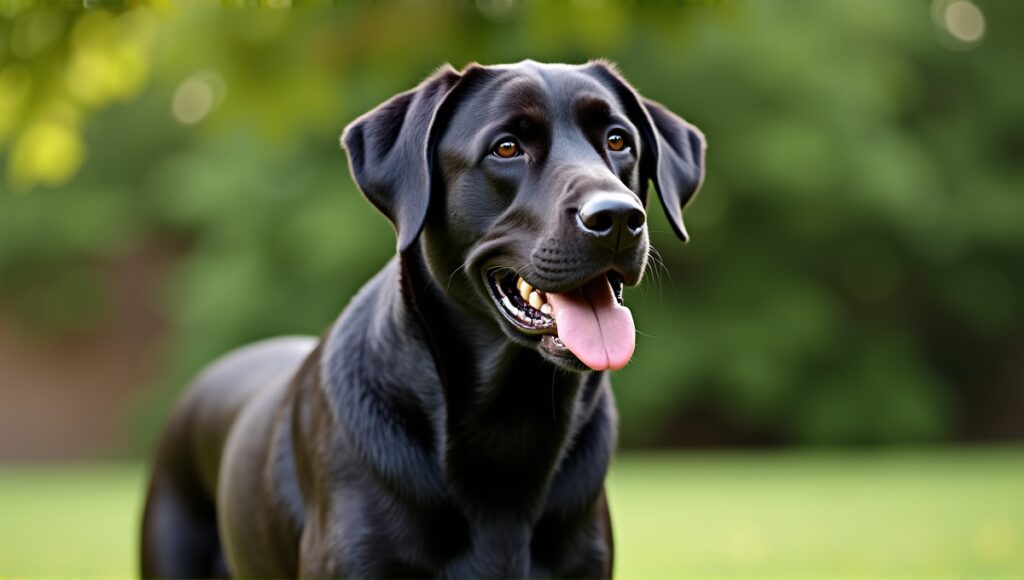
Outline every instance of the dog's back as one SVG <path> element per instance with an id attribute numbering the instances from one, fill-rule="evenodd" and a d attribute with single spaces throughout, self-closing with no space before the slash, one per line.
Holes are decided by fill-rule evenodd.
<path id="1" fill-rule="evenodd" d="M 150 482 L 142 526 L 142 576 L 147 577 L 215 577 L 228 575 L 218 529 L 217 496 L 222 455 L 227 446 L 258 445 L 265 450 L 266 445 L 257 434 L 239 423 L 241 417 L 246 424 L 261 423 L 257 417 L 244 418 L 276 405 L 285 392 L 288 382 L 316 345 L 313 337 L 283 337 L 248 345 L 225 355 L 207 367 L 198 377 L 174 409 L 160 443 Z M 265 428 L 272 421 L 261 421 Z"/>

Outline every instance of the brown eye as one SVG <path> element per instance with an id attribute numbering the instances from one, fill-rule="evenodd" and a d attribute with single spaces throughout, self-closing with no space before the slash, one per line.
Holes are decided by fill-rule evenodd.
<path id="1" fill-rule="evenodd" d="M 609 150 L 616 151 L 622 151 L 625 147 L 626 142 L 624 137 L 620 133 L 614 132 L 609 135 L 607 139 L 607 146 Z"/>
<path id="2" fill-rule="evenodd" d="M 502 158 L 512 158 L 519 154 L 519 147 L 516 142 L 509 140 L 507 141 L 503 141 L 493 150 L 494 154 Z"/>

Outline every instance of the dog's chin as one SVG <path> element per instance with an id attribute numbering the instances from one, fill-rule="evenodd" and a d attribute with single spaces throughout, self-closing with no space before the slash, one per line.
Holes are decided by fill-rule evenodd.
<path id="1" fill-rule="evenodd" d="M 554 335 L 546 335 L 539 337 L 529 337 L 515 330 L 508 321 L 502 320 L 502 327 L 511 340 L 525 347 L 535 350 L 542 358 L 560 368 L 571 371 L 578 372 L 590 371 L 592 370 L 577 357 Z"/>
<path id="2" fill-rule="evenodd" d="M 558 336 L 557 326 L 549 305 L 540 298 L 545 292 L 528 287 L 524 292 L 522 284 L 530 285 L 510 269 L 498 267 L 484 269 L 484 283 L 492 302 L 499 325 L 511 341 L 536 351 L 547 361 L 565 370 L 581 372 L 592 370 L 567 347 Z M 622 305 L 622 278 L 614 272 L 602 272 L 593 278 L 607 278 L 618 303 Z"/>

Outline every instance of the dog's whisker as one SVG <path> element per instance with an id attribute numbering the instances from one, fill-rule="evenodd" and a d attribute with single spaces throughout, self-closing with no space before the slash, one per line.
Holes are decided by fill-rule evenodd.
<path id="1" fill-rule="evenodd" d="M 636 329 L 636 333 L 646 337 L 653 338 L 658 338 L 657 335 L 652 334 L 641 331 L 638 329 Z"/>
<path id="2" fill-rule="evenodd" d="M 464 263 L 457 268 L 447 277 L 446 286 L 445 285 L 446 291 L 449 291 L 453 278 L 461 271 L 467 269 L 468 265 L 467 263 Z"/>
<path id="3" fill-rule="evenodd" d="M 664 288 L 662 275 L 667 276 L 674 289 L 675 287 L 674 282 L 671 277 L 671 273 L 665 264 L 664 259 L 655 247 L 652 244 L 648 249 L 648 254 L 653 266 L 652 272 L 657 283 L 659 294 L 659 301 L 663 300 L 663 290 Z"/>

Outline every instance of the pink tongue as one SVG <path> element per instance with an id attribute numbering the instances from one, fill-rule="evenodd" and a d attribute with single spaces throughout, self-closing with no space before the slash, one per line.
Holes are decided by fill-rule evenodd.
<path id="1" fill-rule="evenodd" d="M 559 338 L 565 346 L 585 364 L 594 370 L 619 369 L 626 365 L 635 350 L 635 328 L 630 310 L 618 304 L 607 279 L 600 277 L 576 290 L 561 294 L 545 293 L 552 307 Z"/>

